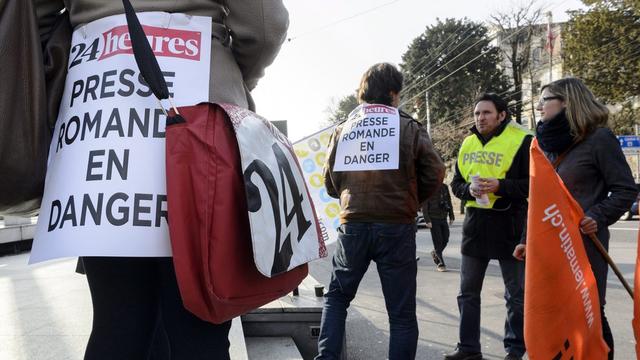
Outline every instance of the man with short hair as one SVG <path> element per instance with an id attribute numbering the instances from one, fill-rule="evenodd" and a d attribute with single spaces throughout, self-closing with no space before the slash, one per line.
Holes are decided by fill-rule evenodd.
<path id="1" fill-rule="evenodd" d="M 489 260 L 498 259 L 504 283 L 507 312 L 505 327 L 504 347 L 507 353 L 505 360 L 521 359 L 525 352 L 523 326 L 524 264 L 514 259 L 512 253 L 522 236 L 526 218 L 529 177 L 529 149 L 532 138 L 528 131 L 510 121 L 506 102 L 496 94 L 485 93 L 476 100 L 474 111 L 475 124 L 471 129 L 472 134 L 465 138 L 459 151 L 454 178 L 451 183 L 452 190 L 455 196 L 466 201 L 466 215 L 463 225 L 462 243 L 461 280 L 460 291 L 457 299 L 460 313 L 459 342 L 455 352 L 445 356 L 445 360 L 481 360 L 480 330 L 481 290 Z"/>
<path id="2" fill-rule="evenodd" d="M 420 204 L 432 195 L 439 187 L 444 176 L 444 165 L 433 149 L 427 133 L 422 125 L 397 108 L 402 84 L 402 75 L 394 65 L 384 63 L 374 65 L 363 76 L 358 94 L 360 105 L 349 116 L 347 121 L 337 126 L 330 141 L 324 173 L 325 186 L 329 195 L 341 199 L 340 225 L 336 249 L 333 258 L 333 272 L 323 311 L 318 345 L 319 354 L 315 359 L 339 359 L 341 354 L 348 306 L 355 296 L 360 282 L 372 260 L 376 263 L 390 323 L 389 359 L 414 359 L 416 353 L 418 334 L 416 311 L 416 272 L 415 215 Z"/>

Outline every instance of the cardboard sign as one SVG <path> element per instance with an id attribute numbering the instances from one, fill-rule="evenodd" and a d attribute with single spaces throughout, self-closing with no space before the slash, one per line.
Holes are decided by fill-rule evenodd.
<path id="1" fill-rule="evenodd" d="M 340 225 L 339 217 L 340 209 L 340 205 L 338 200 L 329 196 L 325 188 L 323 178 L 323 168 L 325 164 L 327 156 L 327 149 L 330 137 L 336 127 L 334 125 L 302 139 L 293 144 L 293 148 L 300 164 L 312 199 L 315 207 L 322 232 L 326 234 L 326 243 L 330 244 L 337 241 L 337 229 Z"/>
<path id="2" fill-rule="evenodd" d="M 61 257 L 76 256 L 172 256 L 167 225 L 165 170 L 165 116 L 134 61 L 125 15 L 115 15 L 94 21 L 78 28 L 73 32 L 68 74 L 50 149 L 49 162 L 44 195 L 31 256 L 30 263 Z M 211 18 L 159 12 L 148 12 L 138 14 L 177 106 L 192 105 L 208 100 L 211 47 Z"/>
<path id="3" fill-rule="evenodd" d="M 389 106 L 374 104 L 362 104 L 351 112 L 348 119 L 343 126 L 338 142 L 334 167 L 335 171 L 395 170 L 399 168 L 399 113 L 397 109 Z"/>

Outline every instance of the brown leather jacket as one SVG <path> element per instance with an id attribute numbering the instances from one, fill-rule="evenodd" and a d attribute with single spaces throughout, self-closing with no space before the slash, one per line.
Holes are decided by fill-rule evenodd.
<path id="1" fill-rule="evenodd" d="M 335 172 L 333 168 L 336 154 L 337 142 L 342 130 L 342 124 L 336 127 L 329 144 L 329 157 L 323 171 L 325 186 L 329 195 L 340 200 L 341 207 L 340 222 L 414 223 L 419 205 L 440 188 L 445 172 L 444 164 L 434 150 L 429 137 L 423 126 L 405 113 L 400 112 L 400 166 L 398 170 Z"/>

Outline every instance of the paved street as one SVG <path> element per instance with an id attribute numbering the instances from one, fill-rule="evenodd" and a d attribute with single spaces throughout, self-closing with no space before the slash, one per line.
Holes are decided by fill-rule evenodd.
<path id="1" fill-rule="evenodd" d="M 28 254 L 0 257 L 0 360 L 81 359 L 91 325 L 91 305 L 85 277 L 74 273 L 75 259 L 52 261 L 32 267 L 26 265 Z M 428 230 L 421 229 L 418 234 L 419 263 L 417 304 L 420 333 L 417 359 L 441 359 L 443 353 L 452 350 L 456 342 L 458 312 L 456 304 L 459 276 L 460 220 L 453 225 L 451 241 L 445 255 L 450 272 L 438 273 L 430 258 L 431 240 Z M 385 359 L 388 343 L 388 323 L 375 266 L 371 266 L 363 281 L 349 314 L 347 339 L 349 359 Z M 482 343 L 485 359 L 502 359 L 504 355 L 501 344 L 504 314 L 503 286 L 497 264 L 491 263 L 485 281 L 483 295 Z M 635 358 L 633 350 L 634 343 L 630 323 L 632 316 L 632 302 L 614 275 L 610 275 L 607 311 L 616 340 L 616 358 L 625 360 Z M 629 281 L 633 278 L 638 220 L 619 222 L 612 227 L 613 239 L 611 249 L 612 255 Z M 311 265 L 311 273 L 320 283 L 328 284 L 330 271 L 330 258 Z"/>
<path id="2" fill-rule="evenodd" d="M 444 254 L 449 271 L 445 273 L 437 272 L 429 254 L 432 248 L 431 238 L 428 229 L 419 230 L 417 239 L 418 251 L 420 258 L 418 272 L 417 309 L 420 332 L 417 359 L 442 359 L 444 353 L 453 350 L 457 341 L 458 321 L 458 312 L 456 300 L 459 284 L 461 221 L 456 221 L 451 230 L 450 242 Z M 377 273 L 373 264 L 364 278 L 357 296 L 349 312 L 347 327 L 347 339 L 349 360 L 384 359 L 388 348 L 388 323 Z M 503 329 L 506 310 L 503 297 L 504 289 L 497 261 L 492 261 L 489 266 L 482 293 L 482 329 L 481 342 L 485 359 L 503 359 L 505 355 L 502 344 Z M 632 301 L 614 274 L 610 270 L 606 311 L 614 334 L 616 347 L 616 359 L 630 360 L 635 359 L 634 342 L 631 323 L 633 305 Z M 638 220 L 630 221 L 621 221 L 612 226 L 611 256 L 632 286 L 636 252 L 636 241 Z M 312 274 L 319 281 L 328 285 L 330 273 L 330 260 L 313 263 Z"/>

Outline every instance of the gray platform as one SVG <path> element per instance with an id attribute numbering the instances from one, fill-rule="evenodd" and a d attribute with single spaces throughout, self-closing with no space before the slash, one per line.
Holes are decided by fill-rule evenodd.
<path id="1" fill-rule="evenodd" d="M 34 238 L 37 218 L 27 218 L 7 217 L 0 221 L 0 244 L 18 242 L 24 240 L 30 240 Z"/>
<path id="2" fill-rule="evenodd" d="M 317 354 L 317 342 L 322 311 L 324 302 L 323 297 L 315 297 L 314 286 L 318 284 L 316 280 L 308 276 L 299 287 L 299 296 L 290 294 L 268 304 L 241 317 L 246 339 L 258 337 L 292 338 L 304 360 L 313 359 Z"/>
<path id="3" fill-rule="evenodd" d="M 295 343 L 291 337 L 254 337 L 247 339 L 247 351 L 250 359 L 299 360 L 303 359 Z"/>

